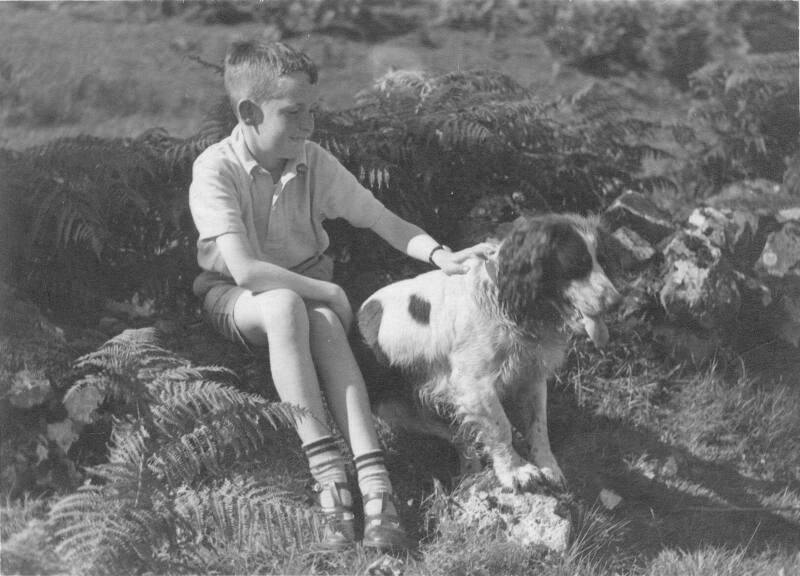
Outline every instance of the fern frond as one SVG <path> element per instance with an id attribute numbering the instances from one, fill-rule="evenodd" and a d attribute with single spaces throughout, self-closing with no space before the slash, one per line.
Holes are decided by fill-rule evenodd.
<path id="1" fill-rule="evenodd" d="M 434 77 L 427 80 L 420 94 L 421 100 L 429 102 L 446 102 L 450 105 L 459 103 L 466 99 L 472 99 L 479 96 L 485 99 L 487 96 L 497 98 L 504 96 L 520 96 L 525 92 L 521 85 L 507 75 L 495 70 L 479 69 L 477 70 L 451 72 L 438 77 Z"/>
<path id="2" fill-rule="evenodd" d="M 223 387 L 215 388 L 214 383 L 203 383 L 203 391 L 192 390 L 193 401 L 185 401 L 185 394 L 175 395 L 172 402 L 153 407 L 155 431 L 168 440 L 161 443 L 151 459 L 151 465 L 173 485 L 192 482 L 204 472 L 219 476 L 232 459 L 247 459 L 262 451 L 270 439 L 270 433 L 279 427 L 292 425 L 300 411 L 284 405 L 269 403 L 258 397 Z M 175 383 L 174 388 L 189 388 L 184 384 Z"/>
<path id="3" fill-rule="evenodd" d="M 192 525 L 194 533 L 205 534 L 204 541 L 208 548 L 219 554 L 227 554 L 232 550 L 237 550 L 241 553 L 250 550 L 301 545 L 310 539 L 318 539 L 320 521 L 314 512 L 290 494 L 261 481 L 251 478 L 234 478 L 219 485 L 196 489 L 181 489 L 175 506 Z"/>
<path id="4" fill-rule="evenodd" d="M 87 243 L 97 258 L 99 258 L 110 234 L 92 190 L 84 188 L 68 188 L 55 180 L 53 187 L 42 187 L 39 193 L 35 195 L 33 202 L 40 207 L 35 215 L 29 242 L 46 244 L 51 249 L 68 247 L 73 244 Z"/>

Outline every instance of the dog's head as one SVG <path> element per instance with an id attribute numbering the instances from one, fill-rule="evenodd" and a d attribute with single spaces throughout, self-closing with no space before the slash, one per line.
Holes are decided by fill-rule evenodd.
<path id="1" fill-rule="evenodd" d="M 620 295 L 608 277 L 603 266 L 604 255 L 602 235 L 598 219 L 569 215 L 550 214 L 522 220 L 516 223 L 501 245 L 497 257 L 497 276 L 498 298 L 501 306 L 517 323 L 531 329 L 542 323 L 581 323 L 597 346 L 604 345 L 609 337 L 601 316 L 615 307 L 621 300 Z"/>

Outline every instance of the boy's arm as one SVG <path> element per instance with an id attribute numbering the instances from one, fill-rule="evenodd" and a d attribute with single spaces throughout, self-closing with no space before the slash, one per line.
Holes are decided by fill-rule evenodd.
<path id="1" fill-rule="evenodd" d="M 482 243 L 454 253 L 447 249 L 436 249 L 441 247 L 439 243 L 419 227 L 402 219 L 387 208 L 378 221 L 372 226 L 372 230 L 380 236 L 395 248 L 418 260 L 426 262 L 430 261 L 448 274 L 458 274 L 467 272 L 469 268 L 463 264 L 469 257 L 488 258 L 496 249 L 492 244 Z"/>
<path id="2" fill-rule="evenodd" d="M 353 314 L 348 300 L 342 288 L 333 283 L 307 277 L 277 265 L 257 259 L 245 238 L 240 233 L 228 233 L 217 237 L 216 242 L 227 267 L 237 285 L 254 293 L 258 293 L 279 288 L 291 289 L 306 301 L 315 301 L 327 304 L 339 317 L 346 331 L 350 329 L 353 319 Z"/>

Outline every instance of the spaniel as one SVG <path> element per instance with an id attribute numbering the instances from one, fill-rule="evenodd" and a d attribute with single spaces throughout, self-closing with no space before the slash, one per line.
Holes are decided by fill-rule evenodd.
<path id="1" fill-rule="evenodd" d="M 518 220 L 490 259 L 472 259 L 467 274 L 448 276 L 439 269 L 383 287 L 367 299 L 358 311 L 358 323 L 363 339 L 381 363 L 401 369 L 403 384 L 373 401 L 376 414 L 392 424 L 442 436 L 464 447 L 468 439 L 477 440 L 491 459 L 496 476 L 504 487 L 525 490 L 541 483 L 563 488 L 565 479 L 550 448 L 547 423 L 547 382 L 565 360 L 571 330 L 584 329 L 597 347 L 606 344 L 609 332 L 600 316 L 614 308 L 622 299 L 602 267 L 601 233 L 598 218 L 551 214 Z M 523 437 L 527 453 L 522 457 L 512 445 L 512 424 Z"/>

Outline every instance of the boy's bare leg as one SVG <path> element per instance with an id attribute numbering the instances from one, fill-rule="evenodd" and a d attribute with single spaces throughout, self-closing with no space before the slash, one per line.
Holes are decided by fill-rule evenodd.
<path id="1" fill-rule="evenodd" d="M 242 294 L 237 300 L 234 311 L 234 319 L 240 331 L 248 342 L 256 346 L 269 346 L 271 370 L 275 386 L 282 401 L 308 409 L 313 417 L 302 418 L 297 424 L 298 435 L 304 444 L 330 434 L 321 395 L 320 387 L 309 347 L 309 321 L 305 303 L 302 298 L 291 290 L 277 289 L 255 295 L 249 292 Z"/>
<path id="2" fill-rule="evenodd" d="M 309 303 L 308 308 L 310 331 L 311 352 L 320 375 L 334 419 L 347 440 L 355 457 L 359 487 L 363 496 L 384 492 L 392 493 L 393 489 L 384 461 L 383 453 L 376 434 L 365 383 L 359 367 L 353 355 L 347 336 L 337 315 L 325 305 Z M 385 506 L 382 499 L 365 500 L 364 511 L 368 519 L 371 515 L 396 514 L 395 505 L 390 501 Z M 399 538 L 398 534 L 394 534 L 392 538 Z M 395 530 L 401 532 L 399 525 Z M 367 535 L 365 527 L 365 540 Z"/>
<path id="3" fill-rule="evenodd" d="M 359 367 L 353 355 L 347 336 L 337 315 L 325 305 L 309 303 L 308 308 L 311 353 L 326 392 L 328 403 L 335 421 L 347 440 L 354 454 L 361 454 L 380 449 L 372 417 L 371 410 L 364 380 Z"/>

